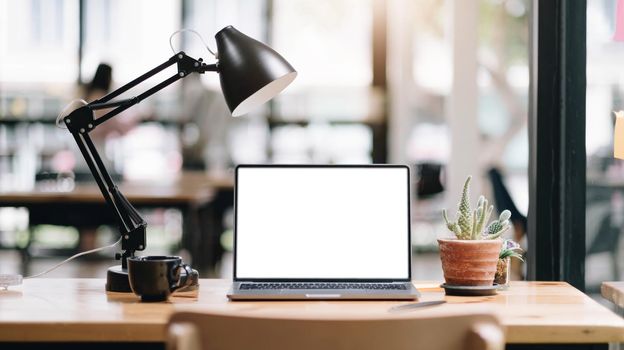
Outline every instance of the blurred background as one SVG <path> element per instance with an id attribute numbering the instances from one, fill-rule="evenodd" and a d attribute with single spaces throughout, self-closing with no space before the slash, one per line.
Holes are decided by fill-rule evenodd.
<path id="1" fill-rule="evenodd" d="M 412 212 L 413 273 L 415 279 L 441 280 L 436 238 L 448 234 L 440 216 L 442 208 L 455 208 L 465 176 L 474 175 L 473 200 L 482 193 L 492 200 L 497 211 L 512 209 L 514 230 L 506 234 L 526 247 L 526 216 L 528 205 L 528 114 L 530 0 L 99 0 L 0 0 L 0 247 L 0 273 L 36 273 L 75 252 L 114 242 L 119 237 L 105 206 L 83 198 L 63 206 L 59 204 L 92 189 L 91 177 L 69 132 L 55 125 L 57 114 L 73 99 L 93 100 L 148 71 L 174 55 L 169 43 L 171 33 L 183 27 L 197 30 L 214 50 L 214 33 L 230 24 L 248 35 L 269 44 L 293 65 L 300 75 L 288 89 L 264 107 L 242 118 L 231 118 L 219 89 L 218 75 L 189 76 L 103 124 L 93 136 L 108 168 L 149 223 L 147 253 L 179 253 L 195 263 L 204 276 L 230 277 L 232 236 L 231 169 L 239 163 L 403 163 L 412 167 Z M 624 54 L 621 43 L 613 42 L 615 0 L 588 1 L 588 60 L 587 119 L 588 185 L 587 190 L 588 288 L 602 280 L 621 279 L 618 251 L 624 205 L 624 168 L 611 159 L 613 109 L 622 108 L 624 75 L 614 73 Z M 112 264 L 111 250 L 99 256 L 82 258 L 46 276 L 104 277 L 106 267 Z M 215 61 L 198 37 L 184 32 L 172 38 L 172 47 L 209 63 Z M 134 96 L 175 73 L 173 67 L 126 95 Z M 523 266 L 514 267 L 515 278 L 523 278 Z M 40 202 L 45 195 L 56 196 L 44 206 Z M 164 200 L 179 194 L 179 201 Z"/>

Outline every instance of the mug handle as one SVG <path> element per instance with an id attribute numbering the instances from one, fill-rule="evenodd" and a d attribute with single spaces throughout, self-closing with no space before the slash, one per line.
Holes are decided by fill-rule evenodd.
<path id="1" fill-rule="evenodd" d="M 192 284 L 192 279 L 191 277 L 193 270 L 188 264 L 182 264 L 177 267 L 179 269 L 184 269 L 186 273 L 186 280 L 184 284 L 183 285 L 181 284 L 182 280 L 182 274 L 180 274 L 180 278 L 178 280 L 175 284 L 171 286 L 171 292 L 175 292 L 174 291 L 188 286 Z"/>

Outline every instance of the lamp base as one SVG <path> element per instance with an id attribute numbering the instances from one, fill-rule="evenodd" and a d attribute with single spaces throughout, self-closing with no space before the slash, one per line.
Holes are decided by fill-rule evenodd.
<path id="1" fill-rule="evenodd" d="M 129 282 L 127 269 L 123 269 L 121 265 L 117 265 L 109 268 L 107 272 L 106 291 L 115 292 L 132 293 Z"/>

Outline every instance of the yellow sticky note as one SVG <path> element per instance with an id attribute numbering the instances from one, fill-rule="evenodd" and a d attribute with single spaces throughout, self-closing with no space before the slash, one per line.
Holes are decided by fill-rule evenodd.
<path id="1" fill-rule="evenodd" d="M 619 112 L 614 112 L 616 119 L 614 133 L 614 157 L 620 159 L 624 159 L 624 111 L 617 111 Z"/>

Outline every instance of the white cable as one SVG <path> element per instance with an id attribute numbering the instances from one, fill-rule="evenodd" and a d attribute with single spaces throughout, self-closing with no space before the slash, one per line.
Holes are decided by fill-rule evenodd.
<path id="1" fill-rule="evenodd" d="M 65 106 L 58 115 L 56 121 L 56 126 L 63 129 L 67 129 L 67 128 L 64 123 L 63 118 L 64 118 L 75 110 L 88 104 L 85 100 L 81 99 L 74 99 Z M 77 107 L 76 104 L 80 104 Z"/>
<path id="2" fill-rule="evenodd" d="M 175 35 L 184 32 L 189 32 L 193 33 L 199 37 L 203 44 L 206 48 L 215 58 L 217 57 L 217 53 L 214 52 L 206 43 L 201 35 L 197 31 L 190 29 L 181 29 L 172 33 L 169 39 L 170 46 L 174 54 L 178 52 L 174 49 L 172 40 Z"/>
<path id="3" fill-rule="evenodd" d="M 61 262 L 46 270 L 40 273 L 26 277 L 22 279 L 27 279 L 39 277 L 52 271 L 64 264 L 72 260 L 81 256 L 94 253 L 111 248 L 115 247 L 117 245 L 121 242 L 121 237 L 119 240 L 114 243 L 110 245 L 82 252 L 74 255 Z"/>

